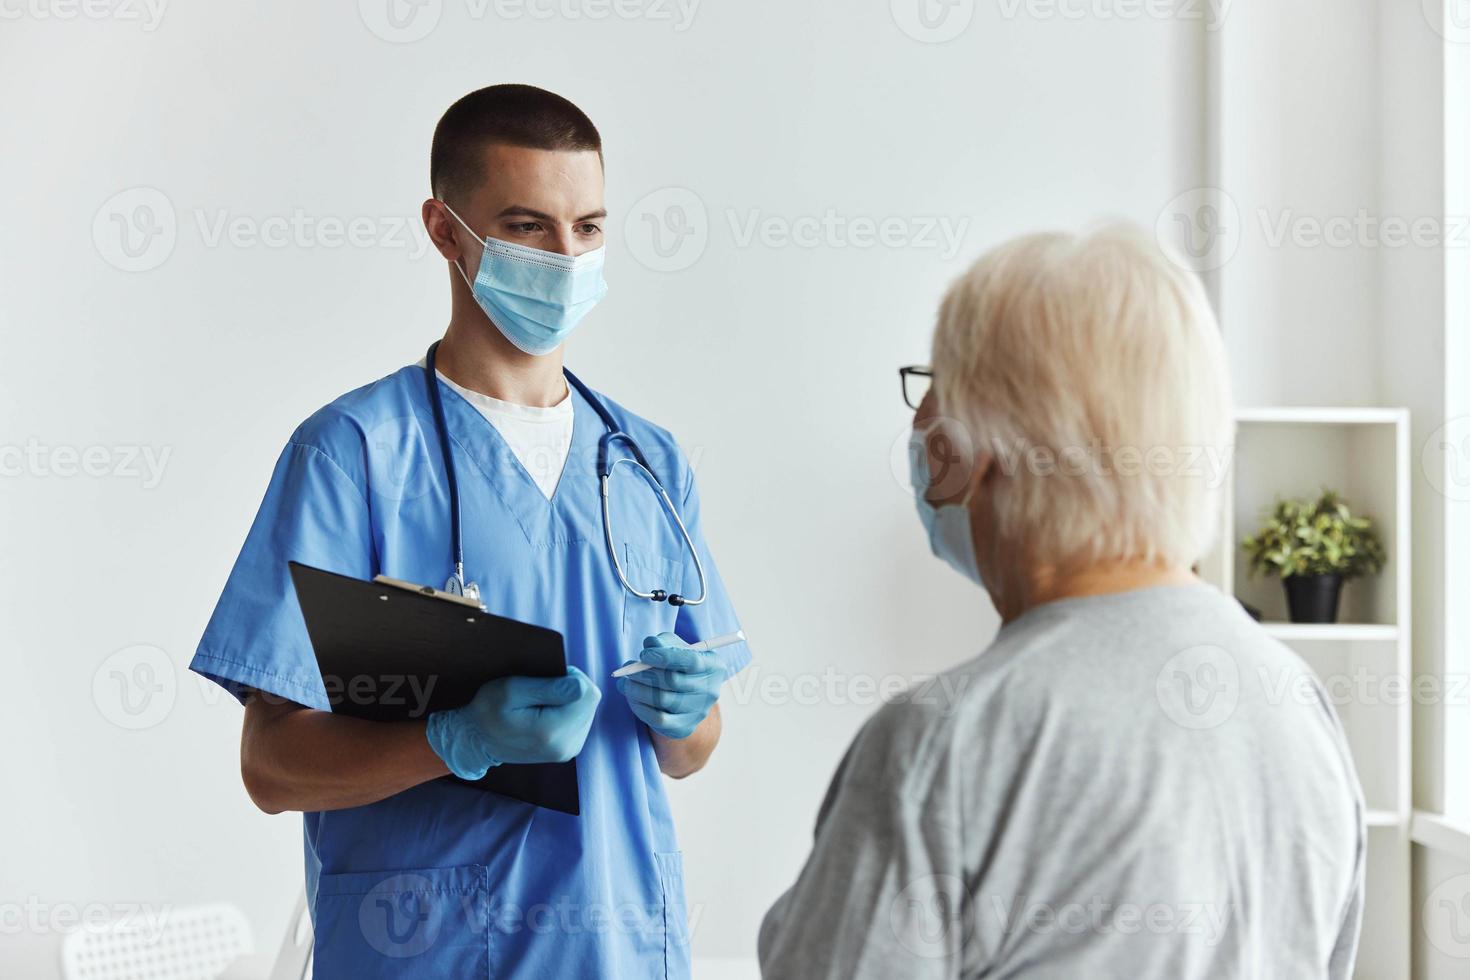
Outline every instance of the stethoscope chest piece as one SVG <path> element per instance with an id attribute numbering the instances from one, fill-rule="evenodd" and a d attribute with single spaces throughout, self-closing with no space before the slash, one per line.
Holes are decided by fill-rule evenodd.
<path id="1" fill-rule="evenodd" d="M 481 601 L 480 591 L 477 584 L 473 582 L 466 582 L 463 577 L 462 569 L 457 569 L 446 581 L 443 591 L 450 594 L 463 597 L 477 602 Z"/>

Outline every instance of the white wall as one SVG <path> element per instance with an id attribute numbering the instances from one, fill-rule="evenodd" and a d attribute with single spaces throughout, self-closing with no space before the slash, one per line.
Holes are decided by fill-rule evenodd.
<path id="1" fill-rule="evenodd" d="M 1314 244 L 1313 229 L 1376 207 L 1379 74 L 1375 47 L 1377 0 L 1236 0 L 1221 31 L 1220 186 L 1238 228 L 1237 243 L 1221 252 L 1222 323 L 1231 359 L 1238 402 L 1243 405 L 1372 405 L 1378 398 L 1375 370 L 1378 327 L 1377 249 L 1354 240 L 1339 248 Z"/>
<path id="2" fill-rule="evenodd" d="M 1440 223 L 1446 212 L 1463 217 L 1465 177 L 1446 170 L 1445 150 L 1470 139 L 1470 100 L 1448 80 L 1447 67 L 1470 56 L 1463 43 L 1445 46 L 1437 0 L 1294 0 L 1290 4 L 1243 0 L 1231 11 L 1223 38 L 1222 188 L 1241 206 L 1243 235 L 1234 259 L 1221 270 L 1225 331 L 1242 403 L 1268 404 L 1371 404 L 1407 406 L 1411 414 L 1413 546 L 1413 636 L 1415 673 L 1433 675 L 1447 668 L 1446 620 L 1451 611 L 1445 578 L 1450 518 L 1468 505 L 1445 500 L 1442 461 L 1420 452 L 1456 409 L 1446 379 L 1467 369 L 1446 358 L 1446 297 L 1462 287 L 1446 277 L 1447 263 L 1464 275 L 1464 238 L 1452 240 L 1453 247 L 1393 244 L 1381 231 L 1353 232 L 1347 246 L 1292 243 L 1271 247 L 1262 231 L 1289 216 L 1299 230 L 1362 214 L 1378 222 L 1435 220 L 1434 235 L 1464 234 Z M 1466 869 L 1450 855 L 1415 846 L 1412 903 L 1414 975 L 1429 980 L 1463 976 L 1465 965 L 1432 944 L 1423 925 L 1433 888 Z M 1415 806 L 1436 810 L 1444 803 L 1443 752 L 1446 718 L 1440 704 L 1415 704 Z M 1458 202 L 1446 198 L 1446 182 L 1463 193 Z"/>
<path id="3" fill-rule="evenodd" d="M 1378 112 L 1382 128 L 1379 193 L 1382 211 L 1399 215 L 1441 215 L 1445 210 L 1444 44 L 1421 11 L 1404 4 L 1383 3 L 1380 13 L 1380 94 Z M 1445 419 L 1445 274 L 1443 249 L 1381 249 L 1380 254 L 1379 342 L 1380 388 L 1384 402 L 1410 407 L 1416 451 Z M 1443 483 L 1416 465 L 1411 485 L 1414 532 L 1414 637 L 1416 672 L 1439 671 L 1445 644 L 1445 535 Z M 1423 705 L 1415 712 L 1416 805 L 1433 809 L 1439 808 L 1442 727 L 1438 705 Z"/>
<path id="4" fill-rule="evenodd" d="M 1448 674 L 1463 678 L 1470 670 L 1470 616 L 1461 600 L 1470 584 L 1470 502 L 1465 495 L 1463 455 L 1436 459 L 1437 470 L 1429 473 L 1446 492 L 1445 496 L 1430 495 L 1442 544 L 1438 555 L 1444 575 L 1440 597 L 1441 647 L 1427 652 L 1428 670 L 1437 666 Z M 1470 871 L 1463 849 L 1457 855 L 1425 847 L 1415 849 L 1414 911 L 1425 921 L 1414 937 L 1416 976 L 1423 980 L 1447 980 L 1464 976 L 1466 969 L 1464 938 Z M 1439 98 L 1428 98 L 1443 117 L 1444 179 L 1441 184 L 1446 212 L 1463 220 L 1470 214 L 1470 31 L 1462 8 L 1455 6 L 1456 18 L 1441 10 L 1440 26 L 1454 42 L 1441 49 Z M 1463 450 L 1468 445 L 1460 440 L 1470 415 L 1470 255 L 1463 243 L 1444 252 L 1441 271 L 1444 314 L 1442 392 L 1446 429 L 1431 434 L 1436 443 L 1448 441 Z M 1459 755 L 1440 751 L 1425 761 L 1423 790 L 1425 808 L 1439 808 L 1463 822 L 1470 811 L 1470 772 Z M 1426 736 L 1435 745 L 1464 747 L 1470 734 L 1470 706 L 1461 699 L 1441 709 L 1423 712 Z M 1427 360 L 1421 364 L 1425 378 L 1437 377 Z"/>
<path id="5" fill-rule="evenodd" d="M 1463 903 L 1470 874 L 1470 863 L 1445 852 L 1415 845 L 1414 850 L 1413 906 L 1416 916 L 1424 916 L 1431 924 L 1426 928 L 1416 928 L 1414 937 L 1415 977 L 1419 980 L 1461 980 L 1466 974 L 1464 922 L 1466 912 Z"/>
<path id="6" fill-rule="evenodd" d="M 255 813 L 237 780 L 238 708 L 184 671 L 286 435 L 323 401 L 415 359 L 446 321 L 446 270 L 411 231 L 424 190 L 429 135 L 440 111 L 468 89 L 507 79 L 544 84 L 580 102 L 607 139 L 611 294 L 573 343 L 569 362 L 596 385 L 674 430 L 697 457 L 710 535 L 766 676 L 913 674 L 947 665 L 981 648 L 994 624 L 985 600 L 929 559 L 890 456 L 906 425 L 894 368 L 923 359 L 940 286 L 988 244 L 1019 231 L 1119 215 L 1152 224 L 1164 201 L 1200 182 L 1200 24 L 1184 20 L 1053 19 L 1026 6 L 973 4 L 973 21 L 948 43 L 921 43 L 900 30 L 906 4 L 752 2 L 698 5 L 686 30 L 669 21 L 505 18 L 467 0 L 430 0 L 408 29 L 433 28 L 411 44 L 381 39 L 384 4 L 171 4 L 156 24 L 127 19 L 134 5 L 69 17 L 66 0 L 7 5 L 0 45 L 3 216 L 0 220 L 0 444 L 41 449 L 0 485 L 5 703 L 0 716 L 0 781 L 18 802 L 0 809 L 0 903 L 40 922 L 0 935 L 3 973 L 39 977 L 53 974 L 59 909 L 230 900 L 246 909 L 263 949 L 274 948 L 301 877 L 300 818 Z M 795 874 L 829 770 L 871 705 L 754 698 L 727 706 L 726 740 L 709 771 L 671 789 L 685 845 L 699 956 L 750 957 L 761 912 Z M 935 217 L 965 231 L 951 255 L 927 238 L 902 247 L 776 246 L 737 239 L 753 213 L 783 226 L 831 210 L 846 220 L 896 218 L 907 236 Z M 299 213 L 307 221 L 363 219 L 374 245 L 331 246 L 311 226 L 279 247 L 212 237 L 220 219 L 254 230 Z M 645 219 L 675 200 L 697 219 L 676 273 L 649 269 Z M 130 732 L 112 670 L 139 682 L 125 649 L 152 646 L 157 724 Z M 157 486 L 115 470 L 128 446 L 170 455 Z M 173 228 L 134 258 L 122 254 L 117 220 Z M 60 476 L 58 447 L 96 450 L 109 476 Z"/>

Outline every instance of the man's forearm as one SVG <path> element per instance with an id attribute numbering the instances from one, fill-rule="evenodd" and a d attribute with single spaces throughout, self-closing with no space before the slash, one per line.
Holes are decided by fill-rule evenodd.
<path id="1" fill-rule="evenodd" d="M 241 748 L 241 773 L 252 800 L 265 812 L 334 810 L 369 804 L 448 773 L 447 767 L 428 744 L 424 721 L 377 722 L 336 715 L 256 694 L 247 701 Z"/>
<path id="2" fill-rule="evenodd" d="M 650 733 L 661 772 L 673 778 L 681 779 L 702 769 L 708 760 L 721 736 L 722 724 L 719 706 L 717 702 L 694 732 L 683 739 L 670 739 L 655 732 Z"/>

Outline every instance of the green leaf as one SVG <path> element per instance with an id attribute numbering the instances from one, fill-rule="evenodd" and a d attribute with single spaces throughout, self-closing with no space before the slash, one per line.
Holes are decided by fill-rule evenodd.
<path id="1" fill-rule="evenodd" d="M 1281 575 L 1338 574 L 1350 578 L 1380 571 L 1386 562 L 1386 553 L 1375 532 L 1371 518 L 1352 515 L 1347 500 L 1325 488 L 1317 500 L 1294 499 L 1278 500 L 1266 513 L 1262 527 L 1241 540 L 1251 574 Z"/>

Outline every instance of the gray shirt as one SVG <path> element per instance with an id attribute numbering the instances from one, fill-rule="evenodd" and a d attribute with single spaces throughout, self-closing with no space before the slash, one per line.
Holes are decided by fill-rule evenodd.
<path id="1" fill-rule="evenodd" d="M 1343 978 L 1351 974 L 1363 911 L 1364 804 L 1343 732 L 1321 683 L 1302 660 L 1249 619 L 1235 602 L 1206 585 L 1189 585 L 1057 601 L 1036 608 L 1004 627 L 984 654 L 914 689 L 870 718 L 838 767 L 818 817 L 814 848 L 796 883 L 766 915 L 758 941 L 766 980 L 946 978 Z"/>

